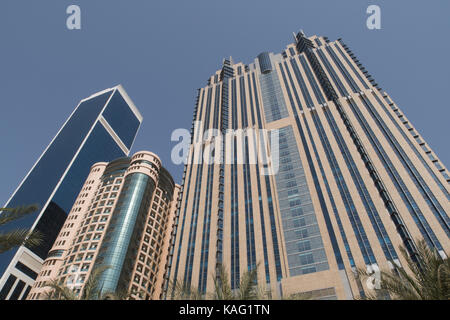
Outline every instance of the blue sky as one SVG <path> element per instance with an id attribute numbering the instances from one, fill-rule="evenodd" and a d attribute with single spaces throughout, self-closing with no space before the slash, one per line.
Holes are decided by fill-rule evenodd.
<path id="1" fill-rule="evenodd" d="M 169 155 L 174 144 L 169 139 L 174 128 L 190 128 L 196 89 L 205 85 L 207 78 L 219 68 L 223 57 L 232 56 L 234 60 L 249 63 L 262 51 L 280 52 L 292 39 L 292 32 L 303 29 L 307 35 L 324 35 L 333 40 L 341 37 L 381 86 L 389 93 L 445 164 L 449 165 L 450 151 L 448 147 L 450 110 L 447 95 L 450 85 L 450 73 L 448 33 L 450 29 L 450 0 L 415 1 L 315 0 L 278 1 L 252 0 L 238 1 L 194 0 L 186 1 L 158 0 L 84 1 L 42 0 L 38 1 L 2 0 L 0 4 L 0 106 L 1 110 L 0 145 L 2 152 L 0 159 L 0 203 L 3 205 L 81 99 L 97 91 L 119 84 L 123 85 L 144 116 L 144 121 L 132 151 L 150 150 L 158 154 L 177 182 L 181 182 L 182 166 L 172 165 Z M 71 31 L 66 28 L 66 7 L 74 3 L 81 7 L 82 30 Z M 366 9 L 371 3 L 381 6 L 381 30 L 369 30 L 366 26 Z"/>

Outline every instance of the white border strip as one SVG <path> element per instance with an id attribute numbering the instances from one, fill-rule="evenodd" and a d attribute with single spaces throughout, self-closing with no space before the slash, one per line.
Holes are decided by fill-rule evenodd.
<path id="1" fill-rule="evenodd" d="M 141 124 L 143 117 L 132 100 L 131 99 L 121 84 L 120 84 L 114 88 L 117 89 L 124 99 L 129 106 L 132 111 L 138 119 Z"/>
<path id="2" fill-rule="evenodd" d="M 140 127 L 143 118 L 142 116 L 133 102 L 121 84 L 112 88 L 106 89 L 96 93 L 80 101 L 69 117 L 65 122 L 37 160 L 8 200 L 4 207 L 6 207 L 17 192 L 22 186 L 25 181 L 47 151 L 54 141 L 65 127 L 77 110 L 81 103 L 108 92 L 112 91 L 97 118 L 92 125 L 77 151 L 56 185 L 53 191 L 42 208 L 29 231 L 33 231 L 42 216 L 49 203 L 53 198 L 58 189 L 86 142 L 96 125 L 100 122 L 125 154 L 125 155 L 129 155 L 130 150 L 125 145 L 106 120 L 102 115 L 117 90 L 120 93 L 134 114 L 135 114 L 139 121 L 139 125 L 136 134 Z M 11 260 L 0 279 L 0 288 L 2 288 L 4 283 L 9 275 L 16 269 L 14 267 L 17 262 L 21 260 L 23 251 L 26 248 L 21 245 Z"/>
<path id="3" fill-rule="evenodd" d="M 42 206 L 40 211 L 33 224 L 30 229 L 30 232 L 33 231 L 43 214 L 49 203 L 53 198 L 63 180 L 86 142 L 104 110 L 113 96 L 116 89 L 114 89 L 97 118 L 93 123 L 90 129 L 86 135 L 80 146 L 54 188 L 53 191 L 47 199 L 46 203 Z M 9 202 L 27 178 L 37 164 L 41 159 L 48 149 L 52 144 L 69 121 L 77 110 L 81 103 L 85 101 L 90 98 L 87 98 L 80 101 L 80 102 L 61 128 L 44 151 L 31 169 L 8 201 L 5 206 L 7 206 Z M 4 283 L 9 275 L 14 269 L 15 263 L 20 260 L 21 250 L 24 246 L 21 246 L 17 251 L 11 260 L 0 279 L 0 288 L 2 288 Z M 103 90 L 103 94 L 104 93 L 111 89 Z M 94 94 L 91 98 L 96 96 L 99 94 Z"/>
<path id="4" fill-rule="evenodd" d="M 100 115 L 99 120 L 99 121 L 110 135 L 113 139 L 119 146 L 125 154 L 129 154 L 129 150 L 116 133 L 107 121 L 103 116 L 104 115 Z"/>

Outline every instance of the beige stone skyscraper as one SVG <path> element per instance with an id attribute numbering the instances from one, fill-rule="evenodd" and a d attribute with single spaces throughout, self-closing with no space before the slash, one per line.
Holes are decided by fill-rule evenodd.
<path id="1" fill-rule="evenodd" d="M 442 256 L 449 252 L 450 177 L 447 170 L 392 99 L 374 81 L 347 46 L 340 40 L 331 42 L 325 37 L 307 37 L 300 31 L 281 54 L 263 52 L 249 65 L 225 59 L 222 66 L 199 91 L 194 113 L 192 135 L 213 128 L 224 134 L 232 129 L 278 130 L 278 171 L 271 175 L 261 174 L 262 164 L 238 163 L 236 143 L 226 157 L 236 161 L 209 164 L 204 161 L 192 161 L 195 148 L 191 148 L 188 163 L 185 167 L 180 209 L 175 224 L 176 235 L 169 259 L 169 279 L 188 283 L 204 292 L 213 292 L 213 276 L 217 263 L 222 263 L 228 271 L 232 288 L 237 290 L 243 272 L 258 267 L 258 284 L 278 297 L 299 292 L 309 292 L 319 299 L 352 299 L 368 292 L 367 284 L 355 280 L 353 273 L 359 267 L 373 271 L 390 268 L 393 263 L 406 264 L 398 249 L 402 244 L 414 258 L 417 239 L 424 238 L 430 247 L 437 249 Z M 241 145 L 245 160 L 253 147 L 246 135 Z M 204 151 L 211 142 L 205 142 L 196 148 Z M 167 290 L 167 298 L 171 297 L 171 290 Z M 193 125 L 200 120 L 202 126 Z"/>
<path id="2" fill-rule="evenodd" d="M 52 291 L 46 285 L 47 281 L 58 280 L 78 294 L 82 291 L 90 274 L 94 268 L 108 267 L 99 278 L 99 292 L 104 293 L 131 294 L 134 299 L 159 299 L 166 270 L 166 261 L 176 208 L 179 186 L 174 183 L 170 174 L 162 165 L 158 156 L 148 151 L 136 152 L 132 157 L 120 158 L 109 163 L 98 163 L 94 164 L 36 280 L 27 298 L 37 300 L 46 298 L 46 292 Z"/>

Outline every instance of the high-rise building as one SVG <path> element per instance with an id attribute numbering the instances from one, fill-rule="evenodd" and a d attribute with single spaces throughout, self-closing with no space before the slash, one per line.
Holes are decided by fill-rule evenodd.
<path id="1" fill-rule="evenodd" d="M 99 294 L 115 293 L 119 295 L 129 294 L 136 299 L 159 299 L 162 289 L 173 223 L 177 206 L 177 199 L 180 186 L 175 184 L 169 172 L 163 167 L 157 155 L 146 151 L 136 152 L 132 157 L 123 157 L 107 163 L 103 162 L 94 164 L 57 238 L 46 259 L 34 285 L 27 298 L 32 300 L 46 299 L 51 289 L 45 285 L 54 279 L 70 288 L 78 295 L 82 292 L 87 280 L 95 268 L 103 270 L 98 280 L 98 288 Z"/>
<path id="2" fill-rule="evenodd" d="M 27 229 L 40 231 L 44 237 L 44 241 L 38 246 L 30 248 L 23 246 L 0 255 L 0 299 L 24 299 L 34 282 L 42 266 L 43 261 L 56 238 L 83 184 L 84 180 L 93 164 L 100 161 L 110 161 L 116 158 L 128 155 L 142 120 L 142 116 L 121 85 L 102 91 L 82 100 L 34 165 L 7 202 L 5 207 L 13 207 L 24 205 L 39 204 L 39 211 L 19 220 L 9 223 L 1 228 L 0 232 L 16 229 Z"/>
<path id="3" fill-rule="evenodd" d="M 359 266 L 371 272 L 391 268 L 393 263 L 406 265 L 398 247 L 404 246 L 413 259 L 417 253 L 416 240 L 422 238 L 444 257 L 449 250 L 450 177 L 447 170 L 392 99 L 375 82 L 341 39 L 331 42 L 325 37 L 306 37 L 302 31 L 294 35 L 295 41 L 279 54 L 263 52 L 249 65 L 225 59 L 222 66 L 199 91 L 193 119 L 191 149 L 183 177 L 181 204 L 176 220 L 173 253 L 169 261 L 169 279 L 190 284 L 204 292 L 213 292 L 216 263 L 224 264 L 233 289 L 237 289 L 243 272 L 258 268 L 258 285 L 268 290 L 276 297 L 306 291 L 317 299 L 352 299 L 368 292 L 367 284 L 357 280 L 353 273 Z M 278 133 L 278 149 L 269 151 L 278 156 L 279 167 L 271 175 L 261 174 L 262 164 L 235 161 L 240 147 L 225 148 L 224 162 L 209 164 L 204 161 L 192 161 L 196 150 L 204 151 L 211 141 L 197 143 L 194 137 L 209 129 L 216 129 L 223 134 L 228 130 L 244 129 L 244 133 L 266 129 Z M 253 147 L 249 134 L 244 136 L 241 145 L 245 161 Z"/>

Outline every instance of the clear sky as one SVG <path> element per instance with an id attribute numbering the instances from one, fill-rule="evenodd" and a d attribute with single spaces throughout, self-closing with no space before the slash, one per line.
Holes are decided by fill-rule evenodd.
<path id="1" fill-rule="evenodd" d="M 171 164 L 170 153 L 175 143 L 170 142 L 171 132 L 177 128 L 190 128 L 196 92 L 220 66 L 223 57 L 232 56 L 234 60 L 250 64 L 261 51 L 280 52 L 292 39 L 292 32 L 303 29 L 307 35 L 324 35 L 333 40 L 342 37 L 380 86 L 389 93 L 447 167 L 450 161 L 449 138 L 450 107 L 448 97 L 450 86 L 449 38 L 450 24 L 450 0 L 413 1 L 409 0 L 384 1 L 378 0 L 297 0 L 293 1 L 239 0 L 176 0 L 83 0 L 42 0 L 38 1 L 0 0 L 0 106 L 1 114 L 0 137 L 0 205 L 4 204 L 81 99 L 103 89 L 122 84 L 143 115 L 144 120 L 132 151 L 149 150 L 158 154 L 176 181 L 180 184 L 183 167 Z M 82 30 L 67 30 L 66 25 L 66 7 L 74 3 L 81 7 Z M 371 3 L 381 6 L 381 30 L 369 30 L 366 26 L 366 9 Z"/>

